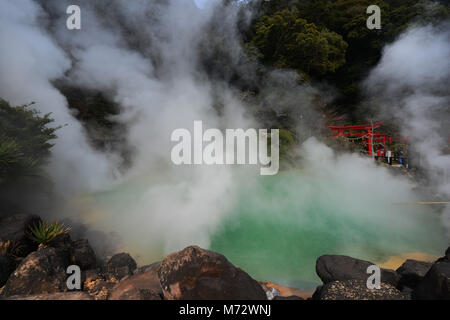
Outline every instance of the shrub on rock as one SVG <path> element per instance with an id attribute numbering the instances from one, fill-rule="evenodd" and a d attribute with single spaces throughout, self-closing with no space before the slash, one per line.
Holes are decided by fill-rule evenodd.
<path id="1" fill-rule="evenodd" d="M 21 250 L 21 256 L 25 257 L 28 254 L 37 249 L 38 244 L 29 239 L 26 233 L 32 225 L 40 223 L 41 219 L 37 215 L 21 214 L 16 214 L 11 216 L 0 219 L 0 241 L 13 241 L 19 245 Z"/>

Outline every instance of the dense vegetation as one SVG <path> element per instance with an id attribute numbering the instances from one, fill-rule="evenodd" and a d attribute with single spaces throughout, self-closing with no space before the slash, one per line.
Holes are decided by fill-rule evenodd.
<path id="1" fill-rule="evenodd" d="M 50 155 L 50 150 L 53 145 L 50 141 L 56 138 L 55 131 L 57 128 L 47 126 L 53 121 L 48 114 L 42 116 L 28 105 L 12 107 L 4 100 L 0 100 L 0 186 L 6 183 L 21 179 L 42 176 L 42 168 Z"/>
<path id="2" fill-rule="evenodd" d="M 13 195 L 19 193 L 25 194 L 28 187 L 32 185 L 40 184 L 48 181 L 43 169 L 49 158 L 52 146 L 52 140 L 56 138 L 55 131 L 59 128 L 49 126 L 53 121 L 49 114 L 41 115 L 29 105 L 13 107 L 9 105 L 6 101 L 0 99 L 0 209 L 9 209 L 19 197 Z"/>
<path id="3" fill-rule="evenodd" d="M 306 77 L 330 83 L 339 89 L 340 97 L 334 103 L 334 107 L 342 113 L 347 113 L 354 118 L 359 118 L 358 105 L 362 98 L 359 86 L 360 82 L 380 59 L 383 46 L 392 41 L 403 31 L 412 24 L 433 23 L 449 17 L 450 6 L 448 1 L 381 0 L 273 0 L 259 2 L 258 13 L 246 35 L 247 43 L 256 47 L 260 60 L 267 65 L 294 69 Z M 366 10 L 368 5 L 378 5 L 381 9 L 382 30 L 369 30 L 366 26 L 367 15 Z"/>
<path id="4" fill-rule="evenodd" d="M 255 27 L 255 33 L 250 43 L 258 48 L 259 56 L 264 63 L 269 63 L 281 68 L 292 68 L 305 75 L 321 76 L 330 73 L 334 72 L 345 63 L 345 54 L 348 45 L 340 35 L 325 28 L 319 29 L 314 23 L 308 23 L 306 19 L 301 18 L 299 10 L 294 7 L 293 9 L 286 9 L 276 12 L 272 15 L 266 15 L 256 22 Z"/>

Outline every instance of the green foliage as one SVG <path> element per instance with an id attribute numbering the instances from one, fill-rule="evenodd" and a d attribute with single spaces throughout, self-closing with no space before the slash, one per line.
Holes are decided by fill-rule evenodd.
<path id="1" fill-rule="evenodd" d="M 283 129 L 279 129 L 279 157 L 281 161 L 285 160 L 289 158 L 289 152 L 294 145 L 295 145 L 295 141 L 293 136 L 291 132 L 288 130 Z M 267 142 L 267 149 L 269 154 L 271 154 L 271 138 L 269 135 Z"/>
<path id="2" fill-rule="evenodd" d="M 275 12 L 272 16 L 264 16 L 255 24 L 255 35 L 250 43 L 259 49 L 259 56 L 263 62 L 275 65 L 282 68 L 291 68 L 295 69 L 300 73 L 308 75 L 323 75 L 330 72 L 334 72 L 345 63 L 345 54 L 347 45 L 341 36 L 325 28 L 320 29 L 315 25 L 300 17 L 299 11 L 294 8 Z"/>
<path id="3" fill-rule="evenodd" d="M 37 243 L 45 245 L 59 237 L 63 235 L 68 233 L 71 229 L 70 227 L 65 227 L 63 223 L 53 222 L 44 221 L 43 223 L 42 221 L 37 224 L 33 224 L 29 229 L 27 236 L 33 241 Z"/>
<path id="4" fill-rule="evenodd" d="M 119 106 L 108 100 L 105 95 L 98 91 L 84 89 L 67 85 L 63 82 L 59 81 L 54 84 L 66 98 L 68 102 L 69 108 L 74 109 L 77 111 L 76 117 L 85 123 L 98 128 L 100 127 L 109 129 L 113 127 L 115 123 L 110 118 L 115 115 L 119 115 Z"/>
<path id="5" fill-rule="evenodd" d="M 295 143 L 294 139 L 291 132 L 287 130 L 283 129 L 280 129 L 279 131 L 280 147 L 280 155 L 281 157 L 286 154 Z"/>
<path id="6" fill-rule="evenodd" d="M 340 98 L 333 102 L 335 108 L 355 116 L 354 112 L 361 102 L 360 83 L 370 69 L 378 63 L 383 47 L 394 40 L 411 25 L 435 23 L 449 18 L 450 6 L 447 0 L 428 1 L 406 0 L 273 0 L 260 2 L 259 15 L 253 22 L 248 41 L 259 49 L 259 58 L 268 65 L 295 69 L 317 80 L 324 80 L 334 85 L 340 92 Z M 366 27 L 367 15 L 366 10 L 369 5 L 378 5 L 381 9 L 381 30 L 370 30 Z M 319 31 L 323 37 L 317 36 Z"/>
<path id="7" fill-rule="evenodd" d="M 22 256 L 22 250 L 23 248 L 21 244 L 15 241 L 7 240 L 9 241 L 0 241 L 0 254 L 9 256 L 13 258 L 17 258 Z"/>
<path id="8" fill-rule="evenodd" d="M 50 150 L 53 145 L 49 141 L 56 138 L 55 131 L 59 128 L 51 128 L 47 126 L 53 121 L 48 114 L 40 116 L 38 112 L 29 108 L 30 104 L 16 107 L 12 107 L 5 101 L 0 99 L 0 187 L 8 187 L 9 184 L 27 178 L 43 177 L 42 167 L 50 155 Z"/>

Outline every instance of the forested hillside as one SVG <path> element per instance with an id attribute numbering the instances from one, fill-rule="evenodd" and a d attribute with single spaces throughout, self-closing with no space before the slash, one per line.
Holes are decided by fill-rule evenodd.
<path id="1" fill-rule="evenodd" d="M 358 106 L 361 101 L 360 82 L 380 59 L 383 46 L 395 40 L 399 34 L 413 24 L 436 23 L 448 18 L 450 10 L 449 1 L 386 0 L 382 1 L 362 0 L 274 0 L 259 2 L 258 13 L 246 35 L 247 44 L 256 47 L 259 59 L 267 65 L 294 69 L 308 79 L 327 81 L 339 89 L 340 96 L 333 104 L 339 111 L 350 113 L 352 117 L 359 118 Z M 367 16 L 366 12 L 367 6 L 376 4 L 381 8 L 382 30 L 369 30 L 366 25 Z"/>

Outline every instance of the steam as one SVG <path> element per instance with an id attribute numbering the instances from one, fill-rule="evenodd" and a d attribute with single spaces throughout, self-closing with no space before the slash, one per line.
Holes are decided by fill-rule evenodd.
<path id="1" fill-rule="evenodd" d="M 130 3 L 119 1 L 81 1 L 82 19 L 82 31 L 70 31 L 65 28 L 65 11 L 70 1 L 34 1 L 22 0 L 13 4 L 2 2 L 2 24 L 1 41 L 12 44 L 2 53 L 1 66 L 2 71 L 0 95 L 15 104 L 34 100 L 41 112 L 52 112 L 57 124 L 69 124 L 60 130 L 49 172 L 54 177 L 57 188 L 68 198 L 74 198 L 62 212 L 74 214 L 74 209 L 88 222 L 110 231 L 118 230 L 133 247 L 133 239 L 145 239 L 139 243 L 150 251 L 153 241 L 166 252 L 194 243 L 207 247 L 210 234 L 218 224 L 229 205 L 228 195 L 232 190 L 234 170 L 228 167 L 202 168 L 198 167 L 178 168 L 170 163 L 171 145 L 170 137 L 173 130 L 179 128 L 191 129 L 195 120 L 202 120 L 205 127 L 224 128 L 239 128 L 256 127 L 256 122 L 247 114 L 237 94 L 222 81 L 210 83 L 199 65 L 201 42 L 211 24 L 220 25 L 211 19 L 221 9 L 230 20 L 237 18 L 237 7 L 223 6 L 220 1 L 210 1 L 199 9 L 191 0 L 163 1 L 137 1 Z M 114 120 L 127 126 L 127 143 L 134 147 L 133 166 L 127 171 L 118 173 L 119 162 L 115 155 L 101 154 L 89 146 L 82 127 L 69 112 L 64 97 L 52 86 L 52 81 L 61 78 L 83 88 L 97 89 L 110 93 L 111 98 L 122 107 L 121 114 Z M 83 206 L 93 191 L 103 191 L 138 180 L 146 176 L 146 184 L 135 206 L 130 206 L 121 212 L 93 213 L 91 208 Z M 241 47 L 230 48 L 231 56 L 241 55 Z M 226 38 L 234 39 L 236 28 L 231 27 Z M 220 117 L 215 107 L 218 103 L 222 105 Z M 72 185 L 78 185 L 74 190 L 66 189 Z"/>
<path id="2" fill-rule="evenodd" d="M 379 65 L 372 71 L 365 84 L 370 95 L 375 98 L 375 104 L 379 109 L 381 117 L 394 116 L 397 122 L 401 125 L 404 136 L 408 137 L 415 151 L 410 157 L 418 163 L 419 158 L 425 160 L 421 164 L 429 179 L 430 184 L 435 191 L 433 196 L 444 201 L 450 201 L 450 155 L 448 151 L 448 140 L 450 132 L 450 58 L 450 25 L 446 23 L 437 26 L 425 26 L 412 28 L 400 36 L 398 40 L 385 48 Z M 450 237 L 450 207 L 447 205 L 442 214 L 442 220 L 447 229 Z"/>
<path id="3" fill-rule="evenodd" d="M 29 0 L 0 1 L 0 40 L 3 44 L 0 56 L 0 96 L 14 105 L 28 104 L 33 101 L 37 101 L 37 108 L 43 113 L 51 113 L 57 125 L 66 125 L 57 132 L 59 137 L 53 150 L 53 157 L 49 172 L 58 186 L 57 190 L 61 190 L 64 194 L 84 190 L 95 190 L 112 182 L 111 166 L 114 162 L 113 156 L 96 152 L 89 144 L 84 131 L 81 125 L 68 110 L 66 99 L 52 86 L 51 81 L 63 77 L 64 73 L 70 69 L 71 61 L 62 49 L 58 47 L 52 38 L 41 26 L 44 13 L 37 4 Z"/>

